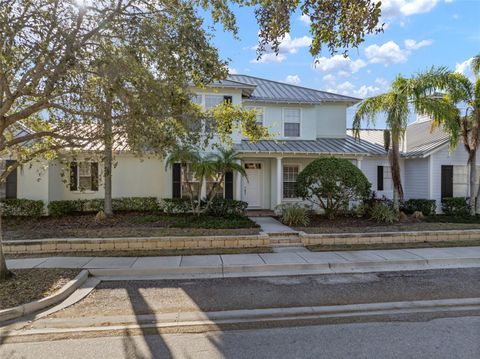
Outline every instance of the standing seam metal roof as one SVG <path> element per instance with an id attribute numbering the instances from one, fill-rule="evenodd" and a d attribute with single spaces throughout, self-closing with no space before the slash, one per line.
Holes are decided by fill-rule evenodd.
<path id="1" fill-rule="evenodd" d="M 290 103 L 313 104 L 325 102 L 340 102 L 357 103 L 361 99 L 318 90 L 280 82 L 247 75 L 237 75 L 229 75 L 228 80 L 250 85 L 256 86 L 251 96 L 248 97 L 244 100 L 264 102 L 285 102 Z"/>
<path id="2" fill-rule="evenodd" d="M 385 156 L 386 154 L 382 146 L 376 145 L 364 140 L 357 140 L 350 136 L 343 138 L 320 138 L 316 140 L 289 140 L 277 141 L 271 140 L 259 141 L 254 143 L 245 140 L 240 143 L 235 145 L 237 151 L 241 153 L 271 152 L 276 153 L 323 154 L 349 154 L 378 155 Z"/>

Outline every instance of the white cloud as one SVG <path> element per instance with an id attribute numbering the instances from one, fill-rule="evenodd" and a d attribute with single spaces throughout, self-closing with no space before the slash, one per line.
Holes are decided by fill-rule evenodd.
<path id="1" fill-rule="evenodd" d="M 403 63 L 407 61 L 408 57 L 408 52 L 401 50 L 398 44 L 397 45 L 394 41 L 390 41 L 379 46 L 375 44 L 368 46 L 365 50 L 365 54 L 370 63 L 381 63 L 387 65 L 392 64 Z"/>
<path id="2" fill-rule="evenodd" d="M 294 54 L 298 52 L 300 48 L 308 47 L 311 45 L 312 39 L 311 37 L 307 36 L 296 38 L 292 38 L 290 34 L 287 33 L 281 41 L 278 50 L 278 56 L 274 56 L 276 55 L 271 48 L 267 48 L 267 51 L 262 56 L 260 60 L 254 59 L 249 62 L 254 63 L 270 63 L 275 62 L 279 63 L 283 62 L 287 58 L 286 54 Z M 255 46 L 251 49 L 257 50 L 257 46 Z"/>
<path id="3" fill-rule="evenodd" d="M 417 42 L 417 41 L 412 39 L 408 39 L 404 41 L 404 42 L 406 49 L 412 50 L 416 50 L 421 48 L 424 47 L 429 46 L 434 42 L 431 40 L 422 40 Z"/>
<path id="4" fill-rule="evenodd" d="M 382 0 L 381 11 L 382 9 L 382 16 L 389 18 L 393 17 L 404 16 L 409 16 L 411 15 L 429 12 L 438 4 L 439 0 Z"/>
<path id="5" fill-rule="evenodd" d="M 301 81 L 299 76 L 297 75 L 288 75 L 284 81 L 285 82 L 291 84 L 296 85 L 300 84 Z"/>
<path id="6" fill-rule="evenodd" d="M 264 64 L 271 63 L 280 63 L 286 60 L 286 55 L 279 53 L 278 55 L 274 53 L 265 53 L 258 59 L 253 59 L 249 62 L 252 63 L 266 63 Z"/>
<path id="7" fill-rule="evenodd" d="M 228 70 L 229 74 L 238 74 L 238 71 L 234 68 L 230 68 L 229 66 Z"/>
<path id="8" fill-rule="evenodd" d="M 343 55 L 335 55 L 329 58 L 325 57 L 318 58 L 314 64 L 314 68 L 320 71 L 327 72 L 325 71 L 336 72 L 341 72 L 341 75 L 347 75 L 358 72 L 362 68 L 366 66 L 366 64 L 362 59 L 352 60 L 348 57 L 344 57 Z"/>
<path id="9" fill-rule="evenodd" d="M 305 14 L 302 14 L 299 18 L 300 21 L 307 25 L 310 25 L 311 24 L 311 20 L 309 16 Z"/>
<path id="10" fill-rule="evenodd" d="M 460 73 L 464 75 L 470 79 L 472 82 L 474 79 L 474 77 L 473 72 L 471 68 L 471 64 L 473 60 L 473 57 L 472 57 L 460 63 L 456 63 L 455 70 L 455 72 Z"/>
<path id="11" fill-rule="evenodd" d="M 328 74 L 324 76 L 323 77 L 323 81 L 332 83 L 335 82 L 335 76 L 332 75 L 332 74 Z"/>

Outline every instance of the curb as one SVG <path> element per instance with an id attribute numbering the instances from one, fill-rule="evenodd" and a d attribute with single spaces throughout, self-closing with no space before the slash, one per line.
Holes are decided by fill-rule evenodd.
<path id="1" fill-rule="evenodd" d="M 128 329 L 151 328 L 161 328 L 165 329 L 188 328 L 207 326 L 214 328 L 219 325 L 234 325 L 261 322 L 276 322 L 298 320 L 325 320 L 341 318 L 375 317 L 382 316 L 401 315 L 417 313 L 430 313 L 454 311 L 471 312 L 478 312 L 480 308 L 480 298 L 460 298 L 452 299 L 394 302 L 388 302 L 323 306 L 290 307 L 280 308 L 248 309 L 206 312 L 175 312 L 152 315 L 124 315 L 108 317 L 54 318 L 48 322 L 49 327 L 41 327 L 7 333 L 5 336 L 22 336 L 50 334 L 97 332 L 115 331 Z"/>
<path id="2" fill-rule="evenodd" d="M 165 267 L 149 268 L 107 268 L 89 269 L 91 276 L 98 277 L 103 281 L 155 279 L 221 278 L 270 276 L 300 275 L 309 274 L 324 274 L 370 272 L 423 270 L 449 268 L 461 268 L 480 267 L 480 257 L 466 258 L 422 259 L 400 260 L 343 262 L 308 263 L 286 263 L 278 264 L 215 266 L 169 268 Z"/>
<path id="3" fill-rule="evenodd" d="M 63 286 L 63 287 L 53 294 L 47 297 L 11 308 L 0 310 L 0 323 L 6 321 L 18 318 L 23 316 L 40 310 L 58 303 L 62 301 L 68 297 L 86 281 L 89 275 L 88 270 L 82 270 L 76 277 Z"/>

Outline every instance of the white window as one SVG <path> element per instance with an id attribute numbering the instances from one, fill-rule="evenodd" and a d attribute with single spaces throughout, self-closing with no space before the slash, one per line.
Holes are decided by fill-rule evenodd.
<path id="1" fill-rule="evenodd" d="M 257 124 L 263 126 L 264 120 L 264 111 L 263 107 L 246 106 L 245 108 L 249 110 L 255 110 L 256 112 L 256 120 Z"/>
<path id="2" fill-rule="evenodd" d="M 296 108 L 283 108 L 283 121 L 284 133 L 284 137 L 300 137 L 300 126 L 301 110 Z"/>
<path id="3" fill-rule="evenodd" d="M 221 181 L 221 173 L 216 174 L 216 175 L 208 177 L 206 183 L 207 183 L 207 187 L 206 192 L 207 196 L 212 192 L 211 196 L 214 197 L 219 198 L 223 198 L 224 196 L 224 181 Z M 213 193 L 212 191 L 213 188 Z"/>
<path id="4" fill-rule="evenodd" d="M 199 180 L 195 177 L 188 164 L 182 164 L 182 169 L 181 188 L 181 192 L 182 198 L 190 198 L 191 194 L 195 200 L 198 196 L 200 189 L 200 184 Z"/>
<path id="5" fill-rule="evenodd" d="M 202 95 L 198 94 L 194 94 L 193 96 L 192 94 L 192 102 L 198 105 L 202 105 Z"/>
<path id="6" fill-rule="evenodd" d="M 224 96 L 222 95 L 205 95 L 205 109 L 207 110 L 212 108 L 218 105 L 223 103 L 224 99 Z"/>
<path id="7" fill-rule="evenodd" d="M 283 165 L 283 198 L 286 199 L 297 198 L 295 191 L 296 187 L 296 183 L 299 171 L 299 165 Z"/>
<path id="8" fill-rule="evenodd" d="M 70 165 L 70 191 L 98 191 L 98 162 L 82 161 L 84 162 L 72 162 Z"/>

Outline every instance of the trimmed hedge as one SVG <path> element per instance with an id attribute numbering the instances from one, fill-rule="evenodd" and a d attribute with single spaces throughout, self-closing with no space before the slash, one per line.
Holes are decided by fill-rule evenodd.
<path id="1" fill-rule="evenodd" d="M 44 212 L 44 202 L 41 200 L 19 199 L 5 199 L 0 202 L 0 204 L 3 208 L 3 217 L 14 217 L 18 216 L 25 217 L 31 217 L 33 218 L 42 216 Z"/>
<path id="2" fill-rule="evenodd" d="M 104 199 L 91 199 L 89 200 L 69 200 L 53 201 L 49 203 L 48 208 L 49 214 L 52 216 L 61 216 L 75 213 L 96 212 L 103 210 L 104 204 Z M 124 197 L 122 198 L 116 198 L 112 199 L 112 207 L 114 211 L 136 211 L 143 212 L 158 211 L 160 208 L 157 198 L 153 197 Z"/>
<path id="3" fill-rule="evenodd" d="M 469 214 L 469 208 L 468 201 L 466 197 L 454 197 L 450 198 L 442 198 L 442 210 L 446 215 L 455 216 L 465 216 Z"/>
<path id="4" fill-rule="evenodd" d="M 428 216 L 434 214 L 436 210 L 436 202 L 435 200 L 423 199 L 409 199 L 403 203 L 403 209 L 406 213 L 410 214 L 416 212 L 414 211 L 419 211 L 423 213 L 423 215 Z"/>
<path id="5" fill-rule="evenodd" d="M 239 201 L 230 199 L 216 198 L 211 203 L 209 209 L 204 213 L 207 215 L 222 217 L 231 216 L 243 215 L 248 206 L 248 202 Z M 184 214 L 192 212 L 190 199 L 176 198 L 172 199 L 163 199 L 160 206 L 162 211 L 168 214 Z M 206 204 L 206 201 L 202 200 L 201 205 L 203 209 Z"/>

